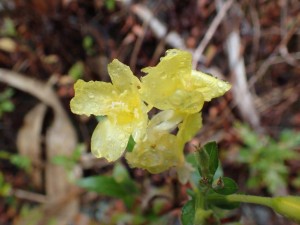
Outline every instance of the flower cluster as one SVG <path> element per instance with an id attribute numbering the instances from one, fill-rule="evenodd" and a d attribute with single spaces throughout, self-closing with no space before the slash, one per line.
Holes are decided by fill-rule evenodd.
<path id="1" fill-rule="evenodd" d="M 114 161 L 121 157 L 126 149 L 130 135 L 135 142 L 132 152 L 126 152 L 126 158 L 130 166 L 145 169 L 152 173 L 159 173 L 176 166 L 180 178 L 184 176 L 186 169 L 183 151 L 185 143 L 191 139 L 202 126 L 201 112 L 204 102 L 223 95 L 231 87 L 228 83 L 206 74 L 192 69 L 192 55 L 188 52 L 176 49 L 166 51 L 166 56 L 162 57 L 158 65 L 154 67 L 148 67 L 141 70 L 147 74 L 139 80 L 131 71 L 129 67 L 115 59 L 108 66 L 108 70 L 112 83 L 96 81 L 85 82 L 79 79 L 74 85 L 75 95 L 70 104 L 72 112 L 78 114 L 105 116 L 98 124 L 92 136 L 91 143 L 92 153 L 97 157 L 103 157 L 110 161 Z M 159 109 L 161 111 L 149 119 L 148 112 L 153 108 Z"/>

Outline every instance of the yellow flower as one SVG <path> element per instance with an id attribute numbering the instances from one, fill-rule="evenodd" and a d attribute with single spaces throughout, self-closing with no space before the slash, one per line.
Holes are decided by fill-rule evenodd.
<path id="1" fill-rule="evenodd" d="M 97 81 L 84 82 L 83 80 L 79 80 L 74 84 L 75 95 L 70 104 L 72 112 L 78 114 L 84 114 L 88 116 L 91 114 L 98 116 L 107 116 L 99 122 L 92 136 L 91 143 L 91 149 L 93 154 L 97 157 L 103 157 L 110 161 L 117 160 L 123 153 L 127 145 L 130 136 L 131 134 L 136 142 L 143 137 L 146 130 L 148 119 L 146 106 L 140 98 L 139 89 L 141 85 L 139 79 L 133 75 L 129 67 L 116 60 L 112 60 L 114 61 L 108 65 L 108 71 L 113 83 L 109 83 Z"/>
<path id="2" fill-rule="evenodd" d="M 190 114 L 198 112 L 202 109 L 204 102 L 223 95 L 227 91 L 230 89 L 230 85 L 226 82 L 213 77 L 207 74 L 198 71 L 192 70 L 192 55 L 188 52 L 176 49 L 171 49 L 166 52 L 166 56 L 162 58 L 160 62 L 157 66 L 144 68 L 142 71 L 148 74 L 142 78 L 142 84 L 141 93 L 144 100 L 149 104 L 161 110 L 169 110 L 169 109 Z"/>
<path id="3" fill-rule="evenodd" d="M 154 116 L 149 123 L 146 134 L 144 139 L 136 143 L 132 152 L 127 152 L 126 158 L 130 166 L 145 169 L 152 173 L 160 173 L 172 167 L 178 167 L 176 168 L 186 170 L 178 172 L 180 180 L 184 183 L 187 180 L 183 176 L 189 173 L 187 165 L 185 163 L 183 150 L 185 143 L 191 139 L 202 126 L 201 113 L 189 114 L 178 113 L 172 110 L 167 111 L 163 111 Z M 178 126 L 179 129 L 177 135 L 171 134 Z"/>

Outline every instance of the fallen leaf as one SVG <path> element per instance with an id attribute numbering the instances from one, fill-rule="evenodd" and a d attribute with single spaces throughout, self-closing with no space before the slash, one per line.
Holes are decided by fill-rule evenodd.
<path id="1" fill-rule="evenodd" d="M 34 186 L 41 190 L 42 186 L 42 170 L 41 166 L 42 164 L 41 155 L 42 151 L 41 146 L 42 137 L 41 136 L 42 126 L 47 107 L 44 103 L 40 103 L 28 112 L 24 119 L 23 126 L 19 129 L 17 137 L 17 142 L 16 142 L 18 150 L 21 155 L 29 157 L 31 160 L 32 165 L 31 176 Z"/>

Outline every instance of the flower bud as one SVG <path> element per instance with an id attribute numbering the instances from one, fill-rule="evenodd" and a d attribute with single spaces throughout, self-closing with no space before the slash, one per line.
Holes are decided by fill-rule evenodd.
<path id="1" fill-rule="evenodd" d="M 273 210 L 282 215 L 294 221 L 299 222 L 300 222 L 300 197 L 291 196 L 288 196 L 284 197 L 275 197 L 273 198 L 271 208 L 272 206 Z"/>

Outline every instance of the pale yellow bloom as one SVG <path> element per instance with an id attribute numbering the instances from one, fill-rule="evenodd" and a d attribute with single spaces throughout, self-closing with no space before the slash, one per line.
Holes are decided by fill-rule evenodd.
<path id="1" fill-rule="evenodd" d="M 204 73 L 198 71 L 192 70 L 192 56 L 189 52 L 176 49 L 171 49 L 167 51 L 166 56 L 161 58 L 160 62 L 157 66 L 144 68 L 142 71 L 148 74 L 142 78 L 142 84 L 141 93 L 144 100 L 149 104 L 161 110 L 172 110 L 191 114 L 198 112 L 202 109 L 204 102 L 223 95 L 227 91 L 232 87 L 227 82 L 223 81 Z"/>
<path id="2" fill-rule="evenodd" d="M 103 157 L 110 161 L 116 160 L 121 156 L 125 149 L 130 136 L 131 134 L 136 142 L 143 137 L 145 133 L 148 120 L 147 107 L 140 98 L 139 89 L 141 85 L 139 79 L 133 75 L 129 67 L 116 60 L 112 60 L 114 61 L 108 65 L 108 71 L 113 84 L 109 83 L 96 81 L 84 82 L 83 80 L 79 80 L 74 84 L 75 95 L 70 104 L 72 112 L 78 114 L 84 114 L 89 116 L 91 114 L 98 116 L 107 116 L 99 122 L 92 136 L 91 145 L 92 153 L 97 157 Z"/>
<path id="3" fill-rule="evenodd" d="M 182 182 L 186 182 L 187 176 L 192 168 L 184 161 L 184 145 L 194 137 L 202 125 L 201 110 L 205 101 L 209 101 L 213 98 L 223 95 L 231 87 L 228 83 L 198 71 L 192 70 L 191 65 L 192 57 L 189 52 L 173 49 L 168 51 L 157 66 L 142 69 L 148 74 L 142 78 L 142 82 L 133 75 L 129 67 L 116 60 L 109 64 L 108 71 L 113 83 L 86 81 L 78 80 L 74 86 L 75 90 L 75 96 L 71 101 L 71 109 L 73 113 L 89 115 L 106 116 L 98 124 L 92 136 L 91 147 L 93 154 L 97 157 L 103 157 L 110 161 L 116 160 L 123 154 L 131 134 L 136 144 L 131 152 L 127 152 L 126 158 L 130 166 L 145 169 L 152 173 L 160 173 L 174 166 Z M 147 112 L 153 107 L 162 110 L 149 121 Z"/>
<path id="4" fill-rule="evenodd" d="M 180 178 L 184 182 L 184 176 L 190 171 L 183 171 L 182 169 L 188 168 L 185 163 L 183 150 L 185 143 L 191 139 L 197 132 L 201 128 L 202 124 L 201 113 L 190 114 L 192 115 L 179 113 L 171 110 L 163 111 L 154 116 L 150 121 L 147 130 L 145 138 L 139 142 L 137 142 L 132 152 L 126 153 L 126 158 L 130 166 L 145 169 L 152 173 L 160 173 L 172 167 L 177 167 L 182 170 L 177 174 L 181 175 Z M 178 126 L 179 128 L 177 135 L 170 133 L 175 130 Z"/>

